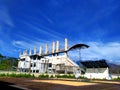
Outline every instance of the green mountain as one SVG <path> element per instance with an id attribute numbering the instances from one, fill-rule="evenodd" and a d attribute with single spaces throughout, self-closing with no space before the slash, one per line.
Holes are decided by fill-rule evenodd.
<path id="1" fill-rule="evenodd" d="M 16 68 L 18 64 L 18 59 L 14 57 L 4 56 L 1 54 L 0 55 L 0 70 L 8 71 L 12 70 L 16 70 L 15 66 Z"/>

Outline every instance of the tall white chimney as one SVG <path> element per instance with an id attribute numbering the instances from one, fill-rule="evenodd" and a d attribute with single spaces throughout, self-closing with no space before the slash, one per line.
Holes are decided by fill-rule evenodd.
<path id="1" fill-rule="evenodd" d="M 69 50 L 68 49 L 68 40 L 69 39 L 65 38 L 65 51 Z"/>
<path id="2" fill-rule="evenodd" d="M 56 52 L 55 51 L 55 42 L 53 42 L 52 45 L 52 53 Z"/>
<path id="3" fill-rule="evenodd" d="M 35 47 L 34 50 L 34 54 L 38 53 L 37 52 Z"/>
<path id="4" fill-rule="evenodd" d="M 46 50 L 45 52 L 47 55 L 48 51 L 48 44 L 46 44 Z"/>
<path id="5" fill-rule="evenodd" d="M 25 55 L 27 55 L 27 50 L 24 50 L 23 53 Z"/>
<path id="6" fill-rule="evenodd" d="M 32 55 L 32 49 L 30 47 L 29 55 Z"/>
<path id="7" fill-rule="evenodd" d="M 59 41 L 57 41 L 56 44 L 56 52 L 60 51 L 59 50 Z"/>
<path id="8" fill-rule="evenodd" d="M 42 53 L 42 46 L 40 46 L 39 51 L 39 55 L 43 54 Z"/>

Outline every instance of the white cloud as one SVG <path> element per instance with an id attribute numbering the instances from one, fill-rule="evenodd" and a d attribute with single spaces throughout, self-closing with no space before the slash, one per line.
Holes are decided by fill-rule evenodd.
<path id="1" fill-rule="evenodd" d="M 103 44 L 105 43 L 92 42 L 88 42 L 88 45 L 91 47 L 87 48 L 89 49 L 83 50 L 83 58 L 90 59 L 96 58 L 101 59 L 116 60 L 120 59 L 120 54 L 119 56 L 120 48 L 120 43 L 118 42 L 113 42 L 107 43 Z"/>
<path id="2" fill-rule="evenodd" d="M 29 49 L 27 48 L 32 47 L 32 45 L 26 42 L 22 41 L 13 41 L 12 43 L 15 47 L 25 49 Z"/>
<path id="3" fill-rule="evenodd" d="M 46 36 L 48 36 L 52 38 L 59 38 L 60 39 L 61 38 L 61 34 L 56 32 L 51 29 L 44 26 L 39 26 L 34 24 L 36 23 L 31 24 L 33 23 L 29 23 L 25 21 L 22 21 L 23 23 L 30 27 L 34 30 Z"/>
<path id="4" fill-rule="evenodd" d="M 85 49 L 81 49 L 81 60 L 94 60 L 105 59 L 109 61 L 110 62 L 116 63 L 120 63 L 120 53 L 119 55 L 120 51 L 120 42 L 111 42 L 107 43 L 97 42 L 86 42 L 86 44 L 90 46 L 89 48 Z M 73 60 L 78 61 L 79 59 L 79 54 L 78 50 L 73 50 L 75 51 L 70 51 L 69 54 Z"/>
<path id="5" fill-rule="evenodd" d="M 8 10 L 5 6 L 1 6 L 0 9 L 0 23 L 3 23 L 8 25 L 12 27 L 14 26 L 14 25 L 9 14 Z"/>

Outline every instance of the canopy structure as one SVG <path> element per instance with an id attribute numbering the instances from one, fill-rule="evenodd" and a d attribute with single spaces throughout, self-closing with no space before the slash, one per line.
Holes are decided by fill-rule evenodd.
<path id="1" fill-rule="evenodd" d="M 84 49 L 90 47 L 88 45 L 84 44 L 77 44 L 75 45 L 74 45 L 68 49 L 68 51 L 76 49 Z"/>
<path id="2" fill-rule="evenodd" d="M 74 45 L 68 49 L 68 51 L 78 49 L 79 51 L 79 61 L 81 61 L 81 49 L 84 49 L 90 47 L 88 45 L 84 44 L 76 44 Z"/>

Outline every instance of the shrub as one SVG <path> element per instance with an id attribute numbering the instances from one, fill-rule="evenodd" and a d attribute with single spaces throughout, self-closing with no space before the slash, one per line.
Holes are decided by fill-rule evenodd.
<path id="1" fill-rule="evenodd" d="M 54 76 L 52 75 L 50 75 L 50 78 L 54 78 Z"/>
<path id="2" fill-rule="evenodd" d="M 49 78 L 49 75 L 47 74 L 41 74 L 37 77 L 40 78 Z"/>
<path id="3" fill-rule="evenodd" d="M 0 74 L 0 77 L 3 77 L 7 75 L 3 73 L 4 74 Z"/>
<path id="4" fill-rule="evenodd" d="M 114 78 L 114 80 L 120 80 L 120 77 L 116 77 L 118 78 Z"/>
<path id="5" fill-rule="evenodd" d="M 88 79 L 84 76 L 81 76 L 78 78 L 83 79 Z"/>
<path id="6" fill-rule="evenodd" d="M 75 78 L 75 75 L 65 74 L 61 75 L 57 74 L 59 75 L 55 75 L 55 77 L 60 78 Z"/>
<path id="7" fill-rule="evenodd" d="M 11 73 L 13 74 L 6 73 L 8 74 L 2 73 L 4 74 L 0 74 L 1 77 L 5 76 L 8 77 L 17 77 L 30 78 L 34 78 L 35 77 L 34 74 L 30 75 L 32 74 L 19 74 Z"/>

